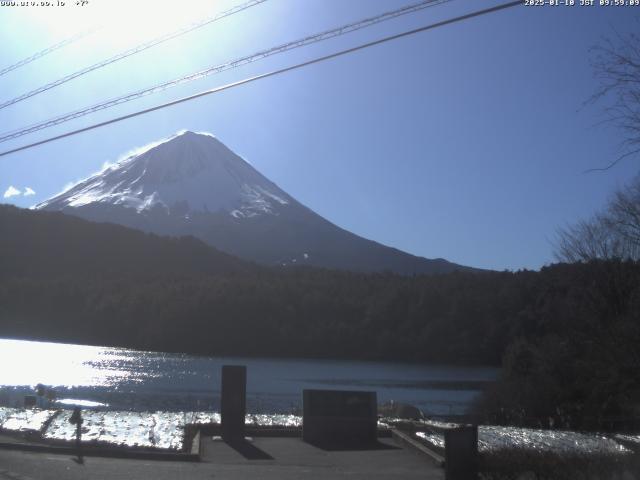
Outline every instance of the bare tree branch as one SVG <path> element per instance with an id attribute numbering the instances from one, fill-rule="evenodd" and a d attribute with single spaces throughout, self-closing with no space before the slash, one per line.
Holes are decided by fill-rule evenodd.
<path id="1" fill-rule="evenodd" d="M 596 259 L 625 259 L 640 260 L 640 175 L 627 186 L 619 190 L 613 195 L 604 211 L 595 215 L 591 219 L 581 221 L 574 225 L 570 225 L 558 230 L 554 254 L 557 260 L 567 262 L 585 262 Z"/>
<path id="2" fill-rule="evenodd" d="M 605 103 L 603 123 L 609 123 L 623 133 L 621 144 L 622 153 L 605 167 L 589 169 L 585 172 L 605 171 L 610 169 L 626 158 L 634 156 L 640 152 L 640 37 L 635 33 L 622 34 L 614 29 L 613 39 L 604 37 L 600 45 L 590 48 L 591 58 L 591 64 L 595 77 L 599 82 L 597 89 L 585 104 Z"/>

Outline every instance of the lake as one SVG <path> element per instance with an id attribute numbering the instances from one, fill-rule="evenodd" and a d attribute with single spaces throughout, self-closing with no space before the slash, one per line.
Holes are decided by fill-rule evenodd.
<path id="1" fill-rule="evenodd" d="M 21 406 L 25 394 L 33 394 L 35 385 L 42 384 L 55 391 L 57 400 L 51 406 L 65 407 L 76 404 L 101 409 L 143 411 L 219 410 L 221 365 L 247 365 L 247 410 L 253 413 L 291 413 L 300 411 L 302 390 L 308 388 L 376 390 L 379 404 L 391 400 L 415 405 L 429 415 L 461 414 L 466 411 L 484 383 L 495 379 L 499 370 L 495 368 L 440 366 L 387 362 L 368 362 L 337 360 L 207 357 L 92 346 L 0 339 L 0 405 Z"/>

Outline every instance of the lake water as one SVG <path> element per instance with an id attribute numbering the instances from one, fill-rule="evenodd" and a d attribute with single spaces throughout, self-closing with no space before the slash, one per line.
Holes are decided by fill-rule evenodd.
<path id="1" fill-rule="evenodd" d="M 499 370 L 490 368 L 431 366 L 386 362 L 331 361 L 302 359 L 211 358 L 122 349 L 0 339 L 0 429 L 11 432 L 37 432 L 46 440 L 74 442 L 76 428 L 69 421 L 73 404 L 88 407 L 83 413 L 83 442 L 180 451 L 185 445 L 185 424 L 219 423 L 220 367 L 224 364 L 247 365 L 247 423 L 258 425 L 300 426 L 301 391 L 305 388 L 376 390 L 380 404 L 391 399 L 415 405 L 432 416 L 464 413 L 478 393 L 478 386 L 495 378 Z M 619 441 L 640 445 L 640 435 L 627 435 L 610 437 L 573 432 L 490 426 L 479 427 L 479 451 L 490 451 L 517 446 L 533 453 L 542 451 L 620 454 L 631 454 Z M 57 401 L 42 404 L 43 409 L 11 408 L 22 406 L 25 395 L 32 395 L 38 382 L 57 392 Z M 417 433 L 425 441 L 442 448 L 444 440 L 441 432 L 428 429 L 439 422 L 425 421 L 425 431 Z"/>
<path id="2" fill-rule="evenodd" d="M 34 385 L 41 384 L 55 391 L 57 400 L 49 406 L 61 407 L 77 404 L 101 409 L 142 411 L 147 410 L 177 411 L 192 410 L 219 410 L 221 365 L 247 365 L 247 410 L 253 413 L 291 413 L 300 411 L 302 390 L 306 388 L 320 388 L 377 391 L 379 404 L 391 400 L 415 405 L 429 415 L 463 414 L 479 392 L 479 384 L 496 379 L 499 369 L 483 367 L 428 366 L 402 363 L 291 359 L 204 357 L 113 348 L 0 339 L 0 405 L 21 406 L 25 394 L 33 394 Z"/>

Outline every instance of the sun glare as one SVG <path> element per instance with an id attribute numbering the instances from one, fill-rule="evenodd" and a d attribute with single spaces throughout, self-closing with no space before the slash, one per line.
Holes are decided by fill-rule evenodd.
<path id="1" fill-rule="evenodd" d="M 229 2 L 217 0 L 191 0 L 187 3 L 150 0 L 89 0 L 83 7 L 81 2 L 74 0 L 54 0 L 50 3 L 64 4 L 66 6 L 30 9 L 28 13 L 35 24 L 46 29 L 54 39 L 63 39 L 88 30 L 99 29 L 91 41 L 101 48 L 118 49 L 127 48 L 179 29 L 206 18 L 211 17 L 228 8 Z"/>
<path id="2" fill-rule="evenodd" d="M 46 385 L 71 387 L 76 386 L 90 386 L 113 385 L 128 378 L 128 373 L 118 368 L 118 363 L 128 359 L 127 355 L 118 349 L 45 342 L 34 342 L 5 339 L 0 339 L 0 365 L 13 365 L 13 368 L 3 368 L 0 372 L 0 385 L 11 386 L 29 385 L 34 386 L 40 382 Z M 98 364 L 103 368 L 95 368 Z"/>

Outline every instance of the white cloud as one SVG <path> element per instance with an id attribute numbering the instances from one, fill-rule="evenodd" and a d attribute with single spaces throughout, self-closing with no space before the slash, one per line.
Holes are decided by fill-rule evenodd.
<path id="1" fill-rule="evenodd" d="M 124 154 L 118 157 L 117 161 L 113 164 L 109 164 L 108 168 L 115 165 L 126 161 L 143 154 L 155 147 L 167 142 L 187 132 L 187 130 L 179 130 L 177 133 L 159 140 L 150 142 L 145 145 L 139 147 L 135 147 Z"/>
<path id="2" fill-rule="evenodd" d="M 68 182 L 63 186 L 62 191 L 58 194 L 63 193 L 72 188 L 80 183 L 86 179 L 81 179 L 77 180 Z M 96 175 L 95 173 L 90 176 L 92 176 Z"/>
<path id="3" fill-rule="evenodd" d="M 195 133 L 208 136 L 213 138 L 216 139 L 218 138 L 213 134 L 213 133 L 205 131 L 197 131 L 199 132 L 195 132 Z M 187 131 L 188 130 L 185 130 L 181 132 L 183 133 Z M 177 133 L 180 134 L 180 132 Z"/>
<path id="4" fill-rule="evenodd" d="M 14 187 L 13 186 L 9 186 L 9 187 L 4 193 L 4 198 L 9 198 L 13 196 L 21 195 L 22 192 Z"/>
<path id="5" fill-rule="evenodd" d="M 36 194 L 36 192 L 30 187 L 26 187 L 23 193 L 23 196 L 31 196 Z"/>

